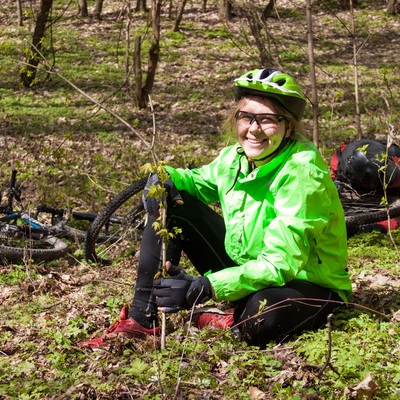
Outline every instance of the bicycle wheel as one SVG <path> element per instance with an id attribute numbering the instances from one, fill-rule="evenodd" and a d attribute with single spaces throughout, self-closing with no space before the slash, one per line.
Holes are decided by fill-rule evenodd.
<path id="1" fill-rule="evenodd" d="M 400 199 L 397 199 L 390 203 L 388 210 L 385 206 L 378 207 L 375 203 L 374 207 L 370 207 L 363 205 L 359 205 L 357 212 L 353 212 L 347 211 L 345 218 L 346 220 L 346 227 L 351 228 L 359 227 L 363 225 L 370 224 L 386 220 L 389 214 L 390 218 L 394 218 L 400 216 Z"/>
<path id="2" fill-rule="evenodd" d="M 141 194 L 147 181 L 147 178 L 142 178 L 132 184 L 116 196 L 97 216 L 91 225 L 87 232 L 84 247 L 84 255 L 86 260 L 109 266 L 114 260 L 118 260 L 132 254 L 135 248 L 135 244 L 140 240 L 145 221 L 146 215 L 141 198 Z"/>
<path id="3" fill-rule="evenodd" d="M 39 261 L 49 261 L 57 259 L 67 254 L 68 250 L 68 247 L 66 243 L 57 237 L 50 235 L 39 238 L 35 238 L 31 235 L 26 235 L 20 232 L 12 231 L 2 231 L 0 235 L 0 261 L 19 262 L 32 259 L 36 262 Z"/>

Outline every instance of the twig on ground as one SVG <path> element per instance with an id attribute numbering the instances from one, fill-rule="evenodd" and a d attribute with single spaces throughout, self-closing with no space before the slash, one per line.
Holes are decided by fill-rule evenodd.
<path id="1" fill-rule="evenodd" d="M 99 279 L 99 282 L 108 282 L 115 283 L 121 285 L 135 286 L 135 284 L 133 283 L 123 281 L 119 281 L 110 279 Z"/>
<path id="2" fill-rule="evenodd" d="M 327 318 L 327 322 L 328 340 L 328 345 L 327 358 L 324 364 L 320 369 L 319 373 L 322 374 L 327 367 L 330 367 L 332 371 L 336 373 L 339 377 L 341 375 L 340 374 L 334 366 L 332 365 L 331 360 L 332 340 L 332 334 L 331 336 L 332 330 L 332 320 L 333 314 L 329 314 Z"/>
<path id="3" fill-rule="evenodd" d="M 159 357 L 159 353 L 157 349 L 156 341 L 156 337 L 157 336 L 153 335 L 153 339 L 154 347 L 156 351 L 157 370 L 158 376 L 158 382 L 160 389 L 161 394 L 163 395 L 164 392 L 163 389 L 161 377 L 161 367 Z M 153 321 L 153 330 L 155 330 L 155 321 Z M 164 314 L 165 316 L 165 313 Z"/>

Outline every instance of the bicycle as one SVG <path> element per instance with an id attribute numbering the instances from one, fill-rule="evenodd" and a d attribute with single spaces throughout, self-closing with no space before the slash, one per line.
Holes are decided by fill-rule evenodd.
<path id="1" fill-rule="evenodd" d="M 115 260 L 120 259 L 124 252 L 125 256 L 134 251 L 136 242 L 138 246 L 142 230 L 145 225 L 146 215 L 142 201 L 142 192 L 147 181 L 147 177 L 134 182 L 109 202 L 97 216 L 88 230 L 84 244 L 84 256 L 86 260 L 100 264 L 109 265 Z M 381 204 L 382 194 L 359 194 L 353 189 L 342 183 L 337 185 L 345 213 L 346 224 L 348 231 L 387 219 L 389 214 L 391 218 L 400 216 L 400 196 L 389 196 L 389 208 Z M 117 212 L 124 222 L 118 227 L 118 231 L 109 234 L 111 238 L 115 235 L 119 238 L 112 243 L 105 242 L 98 244 L 97 238 L 104 227 Z"/>
<path id="2" fill-rule="evenodd" d="M 22 185 L 17 186 L 16 180 L 17 174 L 17 170 L 13 170 L 11 174 L 11 178 L 8 190 L 8 199 L 6 204 L 0 205 L 0 261 L 17 262 L 31 259 L 35 261 L 49 261 L 57 259 L 64 256 L 68 253 L 68 243 L 60 238 L 65 238 L 77 242 L 83 242 L 86 237 L 86 230 L 79 229 L 66 225 L 71 220 L 93 222 L 98 215 L 94 213 L 77 212 L 54 208 L 42 205 L 37 206 L 34 212 L 14 209 L 14 202 L 18 202 L 21 206 L 21 189 Z M 97 240 L 111 240 L 107 235 L 99 234 Z M 44 222 L 39 221 L 43 218 Z"/>

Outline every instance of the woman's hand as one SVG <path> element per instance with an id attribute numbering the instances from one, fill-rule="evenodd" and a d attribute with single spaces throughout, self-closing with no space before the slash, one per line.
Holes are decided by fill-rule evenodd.
<path id="1" fill-rule="evenodd" d="M 160 278 L 154 281 L 154 286 L 153 293 L 156 299 L 157 305 L 160 311 L 167 312 L 176 312 L 183 309 L 190 309 L 196 304 L 201 304 L 211 299 L 213 292 L 211 284 L 207 277 L 199 276 L 193 276 L 188 274 L 182 269 L 167 262 L 167 270 L 171 277 L 169 278 Z"/>

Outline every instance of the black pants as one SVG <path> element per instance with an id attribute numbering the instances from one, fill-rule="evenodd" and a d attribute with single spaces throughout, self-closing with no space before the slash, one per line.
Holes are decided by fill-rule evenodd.
<path id="1" fill-rule="evenodd" d="M 319 328 L 326 322 L 327 317 L 338 305 L 342 301 L 336 293 L 308 282 L 295 280 L 282 287 L 272 287 L 261 290 L 235 302 L 235 323 L 243 338 L 250 344 L 263 347 L 271 340 L 284 340 L 303 331 Z M 182 251 L 186 254 L 199 273 L 203 275 L 212 268 L 212 272 L 236 265 L 227 254 L 224 246 L 225 228 L 223 218 L 211 208 L 184 192 L 180 192 L 184 201 L 183 205 L 168 205 L 168 227 L 179 227 L 183 232 L 168 244 L 167 259 L 175 265 L 179 264 Z M 146 327 L 152 327 L 154 320 L 157 324 L 157 308 L 152 294 L 153 280 L 161 265 L 161 240 L 152 227 L 153 217 L 150 216 L 142 238 L 135 294 L 129 315 Z M 260 315 L 260 304 L 266 305 Z"/>

